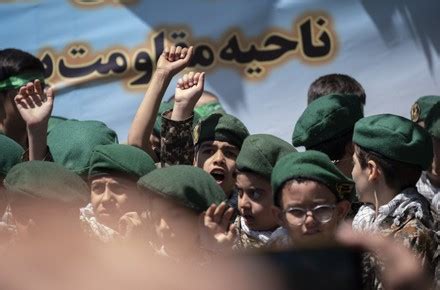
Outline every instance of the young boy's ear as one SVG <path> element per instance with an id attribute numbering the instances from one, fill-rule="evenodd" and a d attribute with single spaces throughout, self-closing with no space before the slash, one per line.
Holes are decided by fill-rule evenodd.
<path id="1" fill-rule="evenodd" d="M 343 200 L 337 203 L 337 210 L 338 220 L 341 221 L 345 218 L 350 210 L 351 206 L 351 204 L 350 202 L 346 200 Z"/>
<path id="2" fill-rule="evenodd" d="M 279 226 L 284 226 L 284 221 L 282 211 L 279 207 L 275 206 L 272 206 L 272 210 L 271 211 L 274 218 Z"/>

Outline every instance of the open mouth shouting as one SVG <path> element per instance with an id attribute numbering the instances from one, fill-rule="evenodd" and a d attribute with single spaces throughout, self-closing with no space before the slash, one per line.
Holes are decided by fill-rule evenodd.
<path id="1" fill-rule="evenodd" d="M 217 183 L 218 184 L 222 184 L 225 179 L 226 173 L 225 175 L 225 170 L 222 168 L 216 168 L 210 171 L 210 175 L 213 176 Z"/>

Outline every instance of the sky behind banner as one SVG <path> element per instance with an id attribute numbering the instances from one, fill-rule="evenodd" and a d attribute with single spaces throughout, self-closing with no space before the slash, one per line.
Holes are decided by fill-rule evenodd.
<path id="1" fill-rule="evenodd" d="M 13 47 L 25 50 L 39 56 L 46 65 L 48 81 L 57 88 L 57 94 L 53 114 L 82 120 L 93 119 L 104 121 L 118 132 L 119 140 L 125 140 L 132 119 L 154 70 L 156 60 L 166 42 L 195 45 L 196 53 L 192 65 L 194 70 L 207 72 L 207 89 L 218 95 L 226 110 L 242 119 L 252 133 L 271 133 L 290 141 L 294 124 L 306 106 L 308 85 L 320 75 L 337 72 L 351 75 L 363 85 L 367 94 L 366 115 L 389 112 L 409 117 L 410 106 L 421 95 L 440 94 L 440 34 L 435 31 L 440 25 L 440 19 L 435 14 L 440 8 L 439 1 L 371 0 L 281 0 L 277 1 L 223 0 L 151 1 L 133 0 L 129 1 L 93 0 L 81 1 L 29 0 L 25 1 L 0 1 L 0 26 L 1 48 Z M 173 95 L 177 79 L 173 79 L 163 99 Z"/>

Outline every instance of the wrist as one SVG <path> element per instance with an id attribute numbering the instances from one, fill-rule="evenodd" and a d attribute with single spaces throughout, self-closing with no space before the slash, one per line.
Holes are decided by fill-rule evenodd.
<path id="1" fill-rule="evenodd" d="M 165 79 L 171 80 L 171 79 L 173 76 L 174 75 L 172 71 L 168 69 L 164 68 L 157 68 L 154 74 L 154 76 Z"/>
<path id="2" fill-rule="evenodd" d="M 185 120 L 192 116 L 193 112 L 193 107 L 195 107 L 191 105 L 186 102 L 175 102 L 171 116 L 171 120 L 173 120 L 180 121 Z"/>
<path id="3" fill-rule="evenodd" d="M 31 124 L 27 124 L 26 127 L 28 132 L 31 133 L 38 134 L 40 133 L 47 134 L 48 122 L 47 120 L 45 121 Z"/>

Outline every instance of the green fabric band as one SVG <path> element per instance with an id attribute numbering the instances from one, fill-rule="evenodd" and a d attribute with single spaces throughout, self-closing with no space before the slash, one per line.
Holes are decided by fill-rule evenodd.
<path id="1" fill-rule="evenodd" d="M 198 113 L 202 118 L 210 115 L 215 112 L 219 111 L 224 112 L 224 111 L 220 103 L 216 102 L 211 102 L 213 103 L 208 103 L 203 105 L 199 107 L 194 108 L 194 111 Z"/>
<path id="2" fill-rule="evenodd" d="M 12 89 L 17 89 L 30 82 L 32 82 L 37 79 L 39 79 L 43 84 L 44 82 L 44 75 L 38 72 L 27 72 L 29 73 L 25 73 L 18 75 L 14 76 L 10 76 L 10 77 L 4 80 L 0 81 L 0 91 Z"/>

